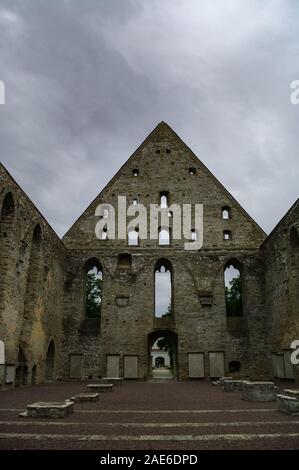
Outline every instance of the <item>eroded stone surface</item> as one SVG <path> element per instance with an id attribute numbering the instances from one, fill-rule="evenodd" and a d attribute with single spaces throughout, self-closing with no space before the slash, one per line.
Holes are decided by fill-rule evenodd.
<path id="1" fill-rule="evenodd" d="M 297 398 L 290 396 L 279 394 L 277 396 L 278 410 L 285 413 L 293 415 L 299 415 L 299 401 Z"/>
<path id="2" fill-rule="evenodd" d="M 292 207 L 268 237 L 167 124 L 161 122 L 84 212 L 61 240 L 4 167 L 0 164 L 0 315 L 1 340 L 5 343 L 5 364 L 14 364 L 16 372 L 12 382 L 19 386 L 54 380 L 57 376 L 77 379 L 110 375 L 144 379 L 152 378 L 148 367 L 151 342 L 155 334 L 166 335 L 176 350 L 177 366 L 176 374 L 181 380 L 193 376 L 188 366 L 188 353 L 200 350 L 203 355 L 203 375 L 213 377 L 232 373 L 231 364 L 239 361 L 241 373 L 253 379 L 284 375 L 299 380 L 299 369 L 292 366 L 286 353 L 293 339 L 293 332 L 299 330 L 299 199 Z M 136 198 L 148 209 L 151 203 L 158 204 L 161 191 L 169 194 L 169 203 L 203 204 L 204 210 L 204 249 L 185 251 L 185 239 L 174 239 L 162 250 L 155 239 L 141 239 L 139 246 L 129 246 L 126 238 L 99 240 L 94 233 L 99 217 L 95 212 L 101 202 L 117 208 L 118 195 L 126 196 L 128 205 Z M 154 272 L 156 264 L 161 258 L 170 264 L 173 276 L 173 315 L 153 319 L 154 293 Z M 223 280 L 223 268 L 230 262 L 238 263 L 244 277 L 243 317 L 227 317 Z M 103 300 L 99 318 L 85 318 L 86 270 L 92 260 L 103 268 Z M 228 207 L 231 217 L 225 221 L 221 215 L 223 207 Z M 130 261 L 124 265 L 119 262 L 121 255 L 129 256 Z M 229 230 L 233 236 L 225 241 L 223 232 Z M 131 360 L 135 368 L 125 371 Z M 272 368 L 271 356 L 273 352 L 276 366 Z M 138 169 L 138 177 L 133 176 L 134 169 Z"/>
<path id="3" fill-rule="evenodd" d="M 70 401 L 77 402 L 94 401 L 97 401 L 99 397 L 99 393 L 84 393 L 84 392 L 71 397 Z"/>
<path id="4" fill-rule="evenodd" d="M 224 391 L 229 391 L 227 392 L 236 391 L 241 391 L 243 390 L 243 386 L 244 380 L 239 380 L 225 379 L 223 382 L 224 388 L 223 386 Z"/>
<path id="5" fill-rule="evenodd" d="M 243 399 L 253 401 L 275 401 L 278 389 L 273 382 L 263 381 L 249 382 L 251 381 L 244 381 L 242 391 L 243 389 Z"/>
<path id="6" fill-rule="evenodd" d="M 299 390 L 284 389 L 286 390 L 284 390 L 284 395 L 290 396 L 295 398 L 299 400 Z"/>
<path id="7" fill-rule="evenodd" d="M 64 402 L 39 402 L 28 405 L 26 410 L 27 416 L 32 417 L 58 418 L 62 418 L 74 412 L 74 402 L 70 401 L 66 401 Z"/>
<path id="8" fill-rule="evenodd" d="M 100 384 L 91 384 L 87 385 L 88 390 L 92 391 L 101 392 L 108 392 L 113 390 L 113 384 L 104 384 L 98 383 Z"/>

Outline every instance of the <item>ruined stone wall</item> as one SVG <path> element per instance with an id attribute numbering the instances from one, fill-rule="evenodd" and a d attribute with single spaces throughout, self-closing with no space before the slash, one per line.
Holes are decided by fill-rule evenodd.
<path id="1" fill-rule="evenodd" d="M 180 378 L 188 378 L 187 358 L 189 352 L 205 352 L 205 375 L 209 374 L 208 351 L 224 351 L 226 370 L 230 361 L 234 360 L 242 362 L 242 372 L 255 376 L 260 372 L 265 374 L 265 363 L 262 359 L 264 348 L 261 344 L 264 335 L 263 294 L 263 269 L 258 250 L 265 237 L 263 232 L 177 136 L 162 123 L 133 155 L 73 226 L 63 239 L 68 249 L 69 256 L 67 264 L 64 314 L 63 357 L 62 374 L 67 375 L 69 371 L 69 354 L 81 353 L 85 355 L 83 375 L 106 375 L 106 354 L 121 354 L 120 373 L 123 372 L 123 356 L 128 355 L 138 355 L 139 361 L 138 377 L 142 379 L 148 375 L 149 350 L 148 335 L 156 331 L 177 333 L 178 341 L 178 362 Z M 142 239 L 137 247 L 128 246 L 127 240 L 100 240 L 95 237 L 95 227 L 99 217 L 94 214 L 99 203 L 111 204 L 115 207 L 117 216 L 117 199 L 119 195 L 127 196 L 127 205 L 131 204 L 134 198 L 147 207 L 151 204 L 159 204 L 160 192 L 167 192 L 169 204 L 203 204 L 204 221 L 202 250 L 184 251 L 184 240 L 171 240 L 171 246 L 159 246 L 158 240 Z M 85 280 L 84 265 L 89 258 L 97 258 L 103 267 L 103 293 L 100 331 L 88 334 L 80 332 L 84 316 L 84 292 Z M 154 266 L 160 258 L 165 258 L 171 263 L 173 271 L 173 321 L 154 319 Z M 237 259 L 242 266 L 244 290 L 244 319 L 226 318 L 223 273 L 224 266 L 230 259 Z M 126 272 L 117 269 L 117 260 L 120 253 L 132 254 L 132 269 Z M 231 217 L 224 221 L 222 217 L 222 207 L 229 207 Z M 231 230 L 231 240 L 223 240 L 223 230 Z M 118 305 L 118 298 L 128 298 L 125 302 Z M 139 176 L 132 175 L 134 168 L 139 170 Z"/>
<path id="2" fill-rule="evenodd" d="M 283 352 L 289 350 L 292 341 L 299 338 L 299 299 L 298 295 L 299 289 L 299 204 L 298 200 L 265 241 L 261 249 L 261 253 L 264 259 L 265 267 L 265 281 L 266 312 L 267 320 L 266 328 L 268 343 L 268 347 L 269 361 L 271 361 L 271 353 Z M 298 368 L 295 368 L 295 374 L 299 379 Z"/>
<path id="3" fill-rule="evenodd" d="M 240 361 L 242 374 L 254 379 L 272 377 L 271 353 L 288 349 L 292 340 L 298 338 L 298 281 L 298 201 L 266 240 L 265 234 L 190 150 L 168 126 L 161 122 L 66 234 L 62 242 L 4 168 L 0 166 L 0 335 L 6 346 L 6 362 L 18 365 L 26 363 L 26 384 L 33 380 L 33 367 L 37 366 L 34 380 L 39 381 L 56 376 L 77 378 L 107 376 L 107 355 L 119 357 L 119 376 L 124 375 L 124 362 L 127 356 L 138 356 L 138 378 L 142 380 L 151 377 L 150 349 L 154 341 L 161 336 L 167 337 L 176 350 L 176 374 L 181 379 L 189 378 L 188 353 L 204 353 L 204 376 L 210 376 L 209 353 L 224 353 L 224 373 L 228 374 L 230 361 Z M 168 204 L 203 204 L 203 247 L 190 252 L 184 249 L 185 239 L 177 240 L 171 238 L 171 245 L 159 245 L 158 240 L 148 238 L 140 241 L 138 246 L 128 246 L 128 239 L 98 239 L 94 230 L 101 217 L 95 212 L 100 203 L 110 204 L 115 208 L 116 222 L 118 216 L 117 205 L 118 196 L 127 196 L 127 207 L 136 199 L 148 209 L 147 230 L 149 234 L 149 204 L 159 204 L 161 191 L 168 194 Z M 155 319 L 155 268 L 161 259 L 172 272 L 172 316 Z M 243 317 L 226 317 L 224 269 L 230 262 L 237 265 L 242 275 Z M 87 318 L 85 314 L 87 266 L 94 262 L 101 266 L 103 274 L 101 315 L 99 319 Z M 51 365 L 46 359 L 47 348 L 53 339 L 55 346 L 55 370 L 51 372 Z M 119 255 L 131 255 L 131 264 L 119 265 Z M 230 217 L 226 220 L 222 216 L 222 208 L 228 208 Z M 223 236 L 224 229 L 230 231 L 232 237 L 226 241 Z M 134 176 L 133 170 L 138 170 L 138 176 Z"/>
<path id="4" fill-rule="evenodd" d="M 259 271 L 260 267 L 258 255 L 234 253 L 243 267 L 244 309 L 244 316 L 240 318 L 227 318 L 226 313 L 223 274 L 223 269 L 227 261 L 231 259 L 229 254 L 174 253 L 164 248 L 163 255 L 171 264 L 173 269 L 173 318 L 158 319 L 154 317 L 154 267 L 159 258 L 158 253 L 132 253 L 132 270 L 121 270 L 117 268 L 117 257 L 100 251 L 84 252 L 72 251 L 68 260 L 67 289 L 65 295 L 62 375 L 69 376 L 69 354 L 84 354 L 83 376 L 95 375 L 106 376 L 106 355 L 120 354 L 120 364 L 122 369 L 124 355 L 137 355 L 139 359 L 139 378 L 143 379 L 148 376 L 149 349 L 148 338 L 155 331 L 159 331 L 162 335 L 173 330 L 178 336 L 178 361 L 180 378 L 188 378 L 188 352 L 203 352 L 205 356 L 205 375 L 209 376 L 208 352 L 223 351 L 225 355 L 225 365 L 227 372 L 229 361 L 241 361 L 242 373 L 254 377 L 269 374 L 264 356 L 265 352 L 264 341 L 265 332 L 262 284 Z M 103 266 L 103 287 L 101 321 L 100 331 L 81 332 L 81 328 L 85 313 L 84 291 L 85 279 L 84 265 L 89 258 L 97 258 Z M 201 302 L 203 291 L 208 292 L 210 305 Z M 119 303 L 120 298 L 127 301 Z"/>
<path id="5" fill-rule="evenodd" d="M 62 317 L 63 283 L 65 248 L 57 236 L 29 199 L 10 176 L 0 164 L 0 214 L 2 214 L 0 222 L 0 338 L 5 342 L 6 364 L 14 364 L 17 368 L 20 360 L 24 369 L 23 381 L 30 383 L 32 379 L 37 382 L 44 381 L 46 355 L 49 342 L 54 339 L 55 349 L 55 369 L 53 378 L 57 373 L 60 351 L 60 341 Z M 34 378 L 31 377 L 34 365 Z"/>

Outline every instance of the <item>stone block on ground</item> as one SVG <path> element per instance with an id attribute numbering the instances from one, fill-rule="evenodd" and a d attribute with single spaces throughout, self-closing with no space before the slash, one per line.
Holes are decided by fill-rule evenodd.
<path id="1" fill-rule="evenodd" d="M 59 418 L 63 418 L 72 413 L 73 413 L 74 402 L 70 401 L 63 402 L 39 402 L 27 405 L 25 412 L 20 414 L 20 416 L 25 416 L 35 418 L 52 418 L 54 419 Z"/>
<path id="2" fill-rule="evenodd" d="M 220 377 L 218 380 L 220 384 L 224 384 L 222 383 L 226 380 L 233 380 L 233 377 L 229 376 L 227 377 Z"/>
<path id="3" fill-rule="evenodd" d="M 113 386 L 115 386 L 111 383 L 104 384 L 102 383 L 98 383 L 96 384 L 91 384 L 87 385 L 87 389 L 90 391 L 95 392 L 108 392 L 113 390 Z"/>
<path id="4" fill-rule="evenodd" d="M 278 389 L 273 382 L 263 381 L 243 381 L 243 399 L 251 401 L 275 401 Z"/>
<path id="5" fill-rule="evenodd" d="M 244 380 L 229 380 L 227 379 L 223 381 L 223 390 L 228 392 L 237 391 L 239 392 L 243 390 L 243 388 Z"/>
<path id="6" fill-rule="evenodd" d="M 99 393 L 96 393 L 89 392 L 85 393 L 81 393 L 71 397 L 70 401 L 77 402 L 96 401 L 97 401 L 99 397 Z"/>
<path id="7" fill-rule="evenodd" d="M 279 394 L 278 393 L 277 398 L 278 410 L 285 413 L 292 415 L 299 415 L 299 401 L 297 398 L 285 395 Z"/>
<path id="8" fill-rule="evenodd" d="M 297 390 L 285 389 L 283 394 L 289 396 L 293 397 L 299 400 L 299 390 Z"/>

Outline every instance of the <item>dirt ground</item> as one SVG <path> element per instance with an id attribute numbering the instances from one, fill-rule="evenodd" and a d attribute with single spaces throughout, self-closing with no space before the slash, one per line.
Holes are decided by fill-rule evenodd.
<path id="1" fill-rule="evenodd" d="M 133 382 L 127 381 L 120 387 L 115 387 L 113 392 L 101 393 L 98 401 L 76 404 L 74 413 L 66 418 L 53 420 L 45 419 L 21 418 L 19 414 L 28 404 L 40 401 L 63 401 L 77 393 L 85 391 L 87 382 L 59 382 L 51 384 L 44 384 L 0 392 L 0 449 L 72 449 L 125 450 L 140 449 L 144 450 L 263 449 L 299 449 L 299 416 L 291 417 L 277 411 L 276 402 L 250 402 L 242 400 L 240 392 L 228 393 L 213 385 L 207 380 L 202 381 L 171 382 Z M 284 384 L 280 388 L 291 388 Z"/>

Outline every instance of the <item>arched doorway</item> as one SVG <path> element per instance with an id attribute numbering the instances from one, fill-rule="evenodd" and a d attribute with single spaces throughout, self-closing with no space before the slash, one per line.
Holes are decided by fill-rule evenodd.
<path id="1" fill-rule="evenodd" d="M 178 345 L 177 335 L 175 332 L 168 330 L 160 330 L 152 332 L 148 336 L 148 379 L 177 379 L 178 377 L 177 355 Z"/>
<path id="2" fill-rule="evenodd" d="M 167 362 L 166 364 L 165 357 L 163 356 L 158 355 L 160 356 L 155 357 L 153 363 L 154 363 L 154 367 L 157 368 L 163 367 L 167 367 Z"/>
<path id="3" fill-rule="evenodd" d="M 54 379 L 55 359 L 55 345 L 53 339 L 49 344 L 46 357 L 45 370 L 45 380 L 48 381 L 53 381 Z"/>

